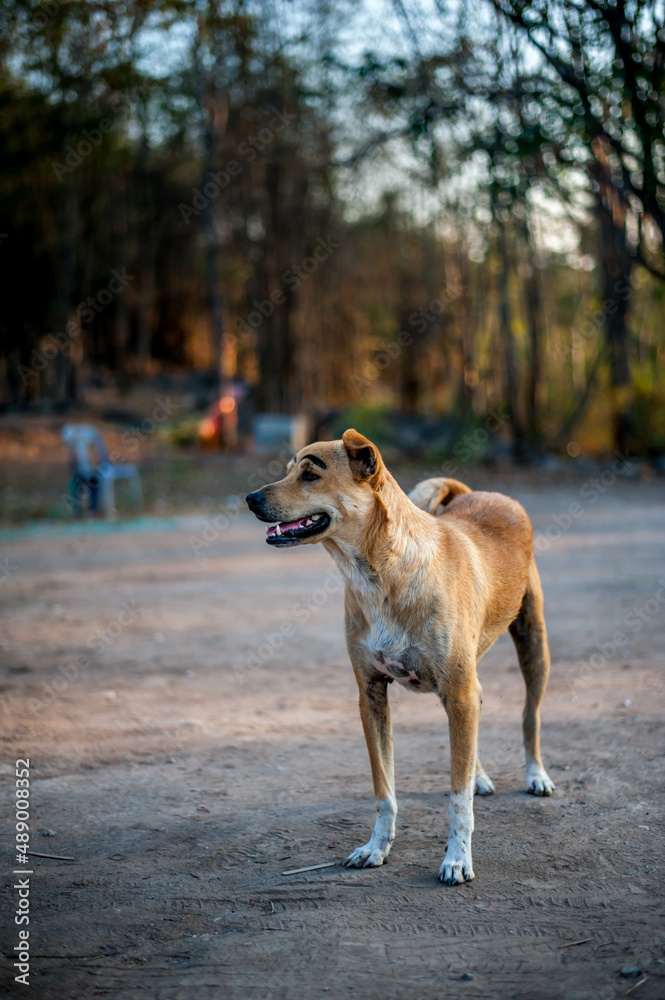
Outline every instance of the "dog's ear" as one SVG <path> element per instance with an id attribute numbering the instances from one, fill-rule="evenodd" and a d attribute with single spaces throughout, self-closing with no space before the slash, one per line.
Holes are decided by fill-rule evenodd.
<path id="1" fill-rule="evenodd" d="M 354 478 L 362 481 L 369 480 L 373 486 L 378 482 L 383 466 L 382 460 L 379 452 L 375 445 L 365 437 L 354 429 L 349 429 L 343 434 L 342 443 L 347 453 L 350 467 Z"/>

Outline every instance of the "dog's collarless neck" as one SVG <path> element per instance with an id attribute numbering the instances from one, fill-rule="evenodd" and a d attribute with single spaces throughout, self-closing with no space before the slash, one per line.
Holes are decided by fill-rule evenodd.
<path id="1" fill-rule="evenodd" d="M 338 566 L 348 586 L 356 593 L 368 599 L 382 603 L 384 599 L 397 597 L 409 588 L 414 576 L 421 576 L 428 571 L 434 552 L 428 543 L 430 539 L 424 539 L 407 526 L 399 515 L 393 519 L 389 514 L 384 536 L 371 552 L 338 539 L 325 540 L 324 545 Z"/>

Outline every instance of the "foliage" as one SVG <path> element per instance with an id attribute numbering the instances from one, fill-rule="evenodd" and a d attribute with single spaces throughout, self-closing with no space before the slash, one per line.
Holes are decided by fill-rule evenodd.
<path id="1" fill-rule="evenodd" d="M 544 448 L 564 448 L 574 432 L 603 448 L 661 449 L 664 403 L 659 387 L 665 344 L 661 321 L 665 176 L 663 59 L 665 46 L 660 6 L 651 0 L 485 0 L 481 3 L 387 3 L 372 47 L 359 41 L 368 19 L 377 23 L 377 6 L 295 0 L 286 22 L 274 0 L 134 0 L 126 5 L 84 0 L 7 0 L 0 8 L 0 248 L 6 290 L 0 320 L 0 403 L 5 406 L 67 406 L 108 376 L 125 386 L 168 367 L 208 370 L 212 387 L 234 376 L 251 383 L 260 410 L 317 414 L 352 407 L 367 431 L 388 409 L 473 426 L 495 407 L 504 407 L 516 458 L 526 460 Z"/>

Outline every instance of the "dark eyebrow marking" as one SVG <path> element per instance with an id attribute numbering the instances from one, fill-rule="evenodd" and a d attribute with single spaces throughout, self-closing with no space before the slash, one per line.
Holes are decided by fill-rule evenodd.
<path id="1" fill-rule="evenodd" d="M 308 454 L 301 459 L 301 461 L 308 459 L 318 466 L 323 469 L 328 469 L 324 461 L 318 457 L 312 454 Z"/>

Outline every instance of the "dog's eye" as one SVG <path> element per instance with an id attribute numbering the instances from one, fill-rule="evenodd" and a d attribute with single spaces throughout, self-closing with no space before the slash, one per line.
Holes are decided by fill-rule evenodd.
<path id="1" fill-rule="evenodd" d="M 301 477 L 303 481 L 314 481 L 319 479 L 320 477 L 316 474 L 309 470 L 304 470 Z"/>

